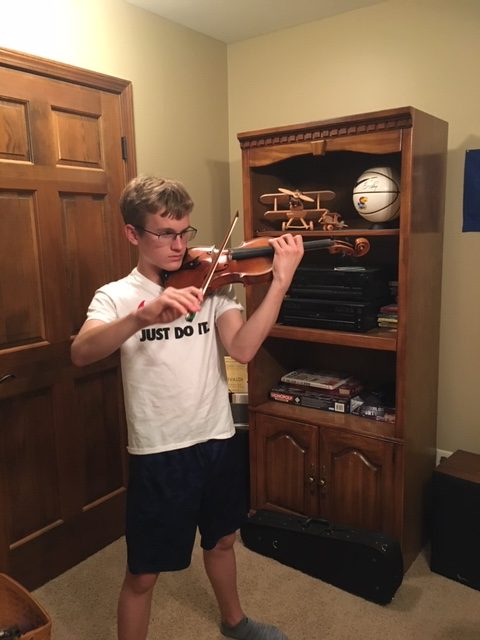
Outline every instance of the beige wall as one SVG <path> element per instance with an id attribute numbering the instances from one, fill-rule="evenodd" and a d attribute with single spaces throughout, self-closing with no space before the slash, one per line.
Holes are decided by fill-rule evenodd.
<path id="1" fill-rule="evenodd" d="M 120 0 L 17 0 L 11 3 L 3 2 L 0 23 L 0 47 L 14 49 L 132 81 L 133 85 L 138 172 L 178 178 L 184 181 L 196 204 L 192 223 L 200 228 L 199 242 L 219 240 L 229 216 L 227 109 L 227 70 L 226 45 L 220 42 L 169 22 Z"/>
<path id="2" fill-rule="evenodd" d="M 477 417 L 477 366 L 480 354 L 480 287 L 478 273 L 480 234 L 461 232 L 462 214 L 463 165 L 465 149 L 480 148 L 480 85 L 476 68 L 480 57 L 480 2 L 474 0 L 391 0 L 368 8 L 228 46 L 175 25 L 119 0 L 21 0 L 3 5 L 0 26 L 0 46 L 27 52 L 133 81 L 138 164 L 138 170 L 184 179 L 197 204 L 193 220 L 202 230 L 200 241 L 219 241 L 231 212 L 242 208 L 240 156 L 236 132 L 408 105 L 412 105 L 450 122 L 443 285 L 438 448 L 451 451 L 460 448 L 480 453 L 480 421 Z"/>
<path id="3" fill-rule="evenodd" d="M 433 114 L 449 122 L 449 141 L 444 254 L 438 437 L 438 448 L 451 451 L 461 448 L 480 454 L 479 380 L 480 371 L 480 233 L 462 233 L 462 203 L 464 154 L 466 149 L 480 148 L 480 83 L 478 77 L 478 62 L 480 58 L 480 2 L 473 0 L 391 0 L 380 4 L 299 27 L 229 45 L 229 110 L 232 210 L 241 204 L 240 157 L 236 136 L 239 132 L 409 105 Z"/>

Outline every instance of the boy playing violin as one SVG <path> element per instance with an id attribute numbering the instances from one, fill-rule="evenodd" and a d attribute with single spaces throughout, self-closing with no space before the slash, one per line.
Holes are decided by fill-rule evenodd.
<path id="1" fill-rule="evenodd" d="M 93 363 L 120 349 L 128 434 L 129 470 L 126 531 L 127 568 L 118 603 L 118 640 L 146 640 L 149 622 L 152 594 L 159 572 L 180 570 L 189 566 L 197 528 L 200 533 L 205 569 L 219 605 L 222 635 L 241 640 L 286 640 L 286 636 L 275 626 L 255 622 L 244 615 L 237 591 L 234 547 L 235 535 L 247 512 L 239 457 L 233 447 L 234 426 L 230 408 L 223 356 L 225 352 L 242 364 L 251 361 L 275 322 L 284 296 L 303 254 L 302 236 L 288 234 L 271 240 L 274 250 L 271 285 L 258 309 L 245 321 L 230 286 L 204 297 L 200 288 L 190 286 L 180 289 L 162 286 L 162 272 L 180 269 L 189 242 L 197 231 L 189 224 L 193 203 L 181 182 L 140 176 L 127 184 L 120 201 L 126 236 L 138 250 L 138 265 L 127 277 L 99 288 L 90 304 L 86 320 L 72 344 L 72 360 L 78 367 Z M 195 314 L 190 323 L 187 314 Z"/>

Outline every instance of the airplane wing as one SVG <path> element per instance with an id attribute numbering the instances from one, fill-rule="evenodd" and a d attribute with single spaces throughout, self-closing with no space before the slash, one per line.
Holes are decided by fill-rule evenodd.
<path id="1" fill-rule="evenodd" d="M 264 217 L 272 221 L 284 221 L 293 218 L 302 219 L 306 220 L 318 218 L 318 210 L 303 209 L 299 211 L 292 211 L 288 210 L 280 211 L 271 210 L 264 213 Z"/>
<path id="2" fill-rule="evenodd" d="M 307 191 L 303 192 L 304 194 L 309 196 L 312 198 L 316 199 L 318 195 L 320 199 L 320 201 L 331 200 L 335 198 L 335 192 L 330 190 L 320 190 L 318 191 Z"/>
<path id="3" fill-rule="evenodd" d="M 288 206 L 289 200 L 289 195 L 280 193 L 268 193 L 260 196 L 259 200 L 263 204 L 271 204 L 284 205 Z"/>

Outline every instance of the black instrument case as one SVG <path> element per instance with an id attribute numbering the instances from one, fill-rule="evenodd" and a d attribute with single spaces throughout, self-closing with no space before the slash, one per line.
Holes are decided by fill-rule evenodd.
<path id="1" fill-rule="evenodd" d="M 399 543 L 385 534 L 337 526 L 326 521 L 263 510 L 258 510 L 248 518 L 241 528 L 241 538 L 247 548 L 335 586 L 348 592 L 379 604 L 388 604 L 393 598 L 403 579 L 403 561 Z"/>

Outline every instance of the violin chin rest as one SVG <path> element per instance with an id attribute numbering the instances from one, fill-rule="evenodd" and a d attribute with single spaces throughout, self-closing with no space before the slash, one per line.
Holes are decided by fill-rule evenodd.
<path id="1" fill-rule="evenodd" d="M 200 261 L 199 257 L 196 257 L 182 264 L 181 269 L 196 269 L 199 265 Z"/>

